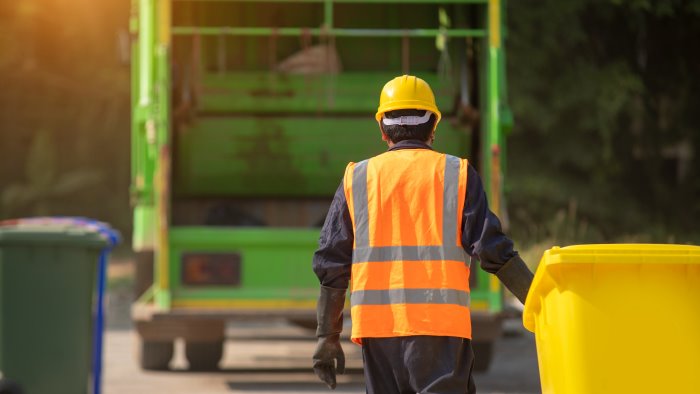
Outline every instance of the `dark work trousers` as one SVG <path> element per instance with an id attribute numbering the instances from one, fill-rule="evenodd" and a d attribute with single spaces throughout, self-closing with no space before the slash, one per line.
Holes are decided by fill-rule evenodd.
<path id="1" fill-rule="evenodd" d="M 408 336 L 404 337 L 378 338 L 362 338 L 362 348 L 367 394 L 474 394 L 476 390 L 472 375 L 474 357 L 470 340 L 461 338 L 436 336 Z"/>

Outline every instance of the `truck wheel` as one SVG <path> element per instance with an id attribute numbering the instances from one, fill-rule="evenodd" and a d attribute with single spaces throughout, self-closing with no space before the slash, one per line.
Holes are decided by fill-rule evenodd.
<path id="1" fill-rule="evenodd" d="M 151 341 L 141 340 L 140 362 L 141 368 L 145 370 L 167 370 L 174 351 L 174 341 Z"/>
<path id="2" fill-rule="evenodd" d="M 475 357 L 473 370 L 476 372 L 486 372 L 489 368 L 492 360 L 493 354 L 493 341 L 484 342 L 480 341 L 478 342 L 472 342 L 472 345 Z"/>
<path id="3" fill-rule="evenodd" d="M 217 370 L 218 366 L 223 354 L 224 339 L 216 341 L 209 341 L 205 342 L 197 341 L 187 341 L 185 345 L 185 352 L 189 365 L 190 370 L 197 371 L 210 371 Z"/>

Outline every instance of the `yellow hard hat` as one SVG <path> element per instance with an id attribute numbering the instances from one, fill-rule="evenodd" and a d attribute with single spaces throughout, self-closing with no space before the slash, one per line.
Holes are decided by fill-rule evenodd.
<path id="1" fill-rule="evenodd" d="M 384 113 L 391 111 L 403 109 L 411 109 L 426 110 L 435 114 L 436 118 L 436 126 L 441 118 L 441 114 L 437 107 L 434 95 L 429 85 L 423 79 L 409 75 L 404 75 L 395 78 L 385 84 L 381 93 L 379 106 L 375 118 L 379 123 Z"/>

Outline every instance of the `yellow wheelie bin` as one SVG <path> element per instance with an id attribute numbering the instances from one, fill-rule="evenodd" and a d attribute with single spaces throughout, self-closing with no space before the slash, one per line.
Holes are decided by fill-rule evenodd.
<path id="1" fill-rule="evenodd" d="M 683 245 L 636 244 L 607 244 L 555 247 L 545 252 L 538 268 L 524 309 L 523 322 L 526 328 L 535 333 L 542 389 L 542 393 L 571 394 L 619 394 L 666 393 L 683 394 L 700 393 L 700 247 Z"/>

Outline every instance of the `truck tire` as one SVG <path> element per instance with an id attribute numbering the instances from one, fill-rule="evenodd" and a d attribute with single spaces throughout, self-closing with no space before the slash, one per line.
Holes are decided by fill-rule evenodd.
<path id="1" fill-rule="evenodd" d="M 167 370 L 174 351 L 174 341 L 159 341 L 141 340 L 141 346 L 139 360 L 141 368 L 145 370 L 151 370 L 158 371 Z"/>
<path id="2" fill-rule="evenodd" d="M 473 370 L 476 372 L 486 372 L 490 367 L 491 362 L 493 357 L 493 341 L 480 341 L 476 342 L 472 342 L 472 346 L 474 353 L 475 358 Z"/>
<path id="3" fill-rule="evenodd" d="M 189 363 L 189 369 L 193 371 L 213 371 L 218 370 L 218 366 L 223 354 L 224 339 L 216 341 L 208 341 L 204 342 L 200 341 L 187 341 L 185 345 L 185 351 L 186 357 Z"/>

